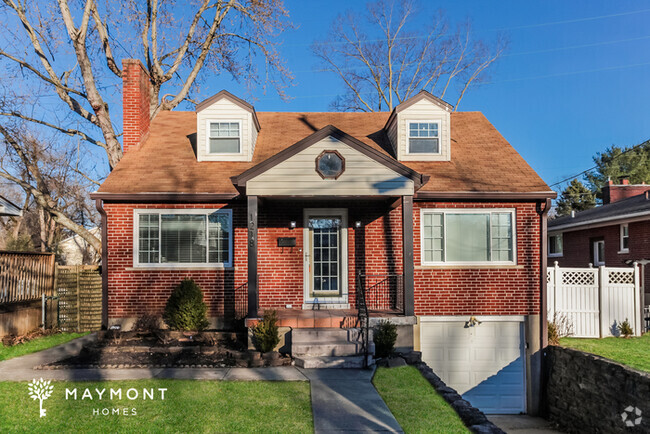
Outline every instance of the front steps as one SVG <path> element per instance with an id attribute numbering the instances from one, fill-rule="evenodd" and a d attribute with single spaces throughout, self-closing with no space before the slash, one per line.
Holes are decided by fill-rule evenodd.
<path id="1" fill-rule="evenodd" d="M 291 350 L 296 366 L 304 368 L 362 368 L 364 356 L 363 352 L 361 332 L 360 328 L 333 328 L 296 328 L 291 331 Z M 374 363 L 373 357 L 374 353 L 374 343 L 369 338 L 368 365 Z"/>

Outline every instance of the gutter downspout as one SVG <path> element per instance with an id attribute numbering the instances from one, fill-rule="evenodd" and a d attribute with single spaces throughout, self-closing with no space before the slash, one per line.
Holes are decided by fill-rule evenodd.
<path id="1" fill-rule="evenodd" d="M 545 392 L 547 377 L 547 372 L 545 364 L 545 352 L 548 345 L 547 290 L 547 253 L 548 248 L 547 241 L 547 216 L 551 206 L 551 199 L 546 199 L 545 202 L 537 202 L 536 207 L 536 211 L 540 218 L 540 259 L 539 263 L 540 269 L 540 350 L 541 354 L 540 363 L 541 374 L 539 396 L 539 413 L 544 415 L 546 408 Z"/>
<path id="2" fill-rule="evenodd" d="M 101 255 L 101 267 L 102 289 L 102 311 L 101 318 L 102 330 L 108 330 L 108 251 L 107 247 L 108 241 L 107 214 L 103 207 L 103 203 L 101 199 L 96 199 L 95 202 L 96 207 L 101 217 L 101 240 L 102 244 Z"/>

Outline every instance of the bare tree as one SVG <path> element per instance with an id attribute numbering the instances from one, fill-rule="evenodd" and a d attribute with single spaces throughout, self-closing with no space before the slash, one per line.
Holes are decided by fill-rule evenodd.
<path id="1" fill-rule="evenodd" d="M 38 233 L 30 235 L 38 240 L 42 251 L 52 251 L 57 235 L 61 227 L 79 235 L 97 251 L 101 251 L 101 241 L 86 228 L 86 223 L 91 223 L 92 217 L 87 195 L 88 185 L 80 183 L 72 161 L 72 155 L 59 152 L 61 148 L 58 144 L 51 146 L 26 133 L 21 124 L 12 128 L 0 125 L 0 142 L 2 146 L 0 154 L 0 178 L 10 181 L 22 189 L 26 196 L 24 214 L 29 224 L 29 216 L 33 217 L 31 228 L 38 227 Z M 29 200 L 30 196 L 34 202 L 31 207 L 36 213 L 28 213 Z"/>
<path id="2" fill-rule="evenodd" d="M 454 92 L 456 109 L 470 87 L 479 83 L 486 78 L 486 70 L 501 56 L 506 44 L 502 38 L 498 38 L 493 48 L 483 41 L 473 39 L 469 22 L 453 30 L 442 12 L 424 22 L 414 23 L 415 15 L 419 10 L 413 0 L 381 0 L 368 5 L 364 16 L 350 11 L 340 15 L 335 19 L 327 38 L 312 45 L 312 50 L 321 61 L 323 68 L 336 74 L 344 83 L 347 93 L 333 102 L 332 107 L 338 110 L 370 112 L 388 110 L 424 89 L 444 99 Z"/>
<path id="3" fill-rule="evenodd" d="M 79 154 L 97 161 L 106 161 L 111 170 L 123 156 L 119 138 L 121 121 L 114 119 L 115 112 L 119 112 L 122 74 L 121 58 L 143 58 L 152 85 L 151 118 L 162 110 L 171 110 L 186 100 L 192 102 L 192 94 L 206 77 L 225 73 L 249 86 L 270 85 L 282 95 L 291 77 L 278 55 L 275 46 L 276 36 L 290 25 L 282 0 L 190 0 L 179 2 L 171 0 L 92 0 L 44 2 L 21 0 L 2 0 L 3 37 L 0 46 L 0 81 L 3 93 L 0 108 L 0 125 L 5 124 L 1 119 L 27 121 L 36 128 L 77 139 L 83 148 Z M 39 180 L 37 160 L 20 150 L 20 138 L 4 127 L 1 135 L 31 176 L 28 183 L 9 171 L 2 172 L 1 176 L 16 183 L 33 197 L 36 202 L 59 223 L 83 237 L 99 250 L 96 237 L 88 238 L 88 231 L 55 205 L 45 183 Z M 107 168 L 89 173 L 87 168 L 96 166 L 85 161 L 75 167 L 77 175 L 89 180 L 104 176 Z"/>

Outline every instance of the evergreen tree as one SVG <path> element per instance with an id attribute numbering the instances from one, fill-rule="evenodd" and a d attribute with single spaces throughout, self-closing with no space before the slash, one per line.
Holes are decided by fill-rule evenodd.
<path id="1" fill-rule="evenodd" d="M 556 213 L 557 217 L 571 214 L 572 210 L 577 212 L 593 208 L 596 206 L 596 198 L 595 194 L 576 178 L 572 181 L 560 195 L 560 196 L 556 203 Z"/>
<path id="2" fill-rule="evenodd" d="M 602 189 L 610 179 L 616 183 L 623 177 L 628 178 L 631 184 L 650 183 L 650 140 L 638 146 L 620 148 L 622 147 L 612 146 L 602 153 L 598 153 L 593 159 L 597 167 L 595 171 L 587 174 L 586 179 L 591 190 L 596 192 L 598 199 L 602 199 L 601 193 Z"/>

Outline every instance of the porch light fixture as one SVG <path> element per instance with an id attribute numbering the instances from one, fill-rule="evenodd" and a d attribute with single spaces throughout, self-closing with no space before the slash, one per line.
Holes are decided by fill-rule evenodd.
<path id="1" fill-rule="evenodd" d="M 325 150 L 316 159 L 315 163 L 315 168 L 320 177 L 324 179 L 329 179 L 336 180 L 342 175 L 345 169 L 345 159 L 340 153 L 335 150 Z"/>
<path id="2" fill-rule="evenodd" d="M 290 221 L 290 222 L 289 228 L 291 229 L 295 229 L 296 227 L 296 221 Z"/>
<path id="3" fill-rule="evenodd" d="M 355 228 L 360 228 L 361 226 L 361 221 L 355 221 Z"/>

